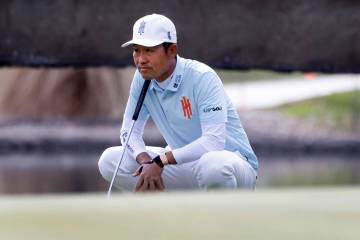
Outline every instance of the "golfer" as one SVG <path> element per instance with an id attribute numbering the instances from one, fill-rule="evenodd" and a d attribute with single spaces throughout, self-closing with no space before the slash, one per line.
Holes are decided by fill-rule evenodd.
<path id="1" fill-rule="evenodd" d="M 222 83 L 215 71 L 208 66 L 200 62 L 180 57 L 177 53 L 177 36 L 175 26 L 170 19 L 162 15 L 152 14 L 138 19 L 133 26 L 133 38 L 121 47 L 131 46 L 133 50 L 133 59 L 137 69 L 133 77 L 120 135 L 122 145 L 106 149 L 101 156 L 98 164 L 100 172 L 107 181 L 111 181 L 119 159 L 126 147 L 126 151 L 114 182 L 115 187 L 124 191 L 151 191 L 195 189 L 209 189 L 220 188 L 233 189 L 237 188 L 254 189 L 256 184 L 258 164 L 257 158 L 254 153 L 234 107 L 224 90 Z M 150 116 L 169 146 L 165 148 L 145 146 L 142 136 L 145 125 Z M 129 135 L 134 111 L 143 85 L 145 80 L 152 80 L 138 118 L 133 127 L 128 145 L 124 146 Z"/>

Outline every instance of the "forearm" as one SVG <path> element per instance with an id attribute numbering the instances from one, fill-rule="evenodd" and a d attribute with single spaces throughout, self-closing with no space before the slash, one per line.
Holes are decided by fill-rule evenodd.
<path id="1" fill-rule="evenodd" d="M 146 121 L 141 120 L 137 120 L 134 125 L 130 137 L 130 132 L 132 121 L 133 120 L 124 118 L 120 134 L 121 142 L 124 147 L 126 147 L 129 152 L 135 157 L 137 157 L 140 153 L 145 152 L 146 152 L 146 147 L 142 137 Z M 127 141 L 127 146 L 125 146 L 125 145 Z M 130 139 L 128 140 L 129 135 Z"/>
<path id="2" fill-rule="evenodd" d="M 206 125 L 202 127 L 203 135 L 196 140 L 184 146 L 184 147 L 173 150 L 160 155 L 160 158 L 163 165 L 183 163 L 190 162 L 198 159 L 204 154 L 211 151 L 219 151 L 224 149 L 225 143 L 225 123 L 222 124 Z M 138 137 L 136 133 L 133 141 L 141 141 L 143 147 L 139 148 L 143 151 L 137 152 L 134 156 L 139 164 L 142 164 L 151 160 L 152 160 L 151 156 L 146 152 L 145 145 L 142 139 Z M 139 129 L 137 126 L 137 132 Z"/>
<path id="3" fill-rule="evenodd" d="M 208 149 L 204 147 L 201 143 L 204 139 L 205 137 L 204 138 L 203 136 L 198 139 L 180 148 L 176 149 L 175 148 L 172 152 L 173 157 L 176 162 L 180 164 L 190 162 L 199 159 L 203 154 L 216 149 Z"/>
<path id="4" fill-rule="evenodd" d="M 225 123 L 220 123 L 222 124 L 218 124 L 208 125 L 202 126 L 203 135 L 199 138 L 192 142 L 180 148 L 176 149 L 172 151 L 172 157 L 174 161 L 180 164 L 193 161 L 198 159 L 204 154 L 211 151 L 220 151 L 224 149 L 225 145 L 226 130 Z"/>

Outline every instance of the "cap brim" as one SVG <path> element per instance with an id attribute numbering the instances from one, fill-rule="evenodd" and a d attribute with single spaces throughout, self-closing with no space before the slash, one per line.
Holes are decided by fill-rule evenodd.
<path id="1" fill-rule="evenodd" d="M 126 47 L 130 45 L 139 45 L 149 47 L 153 47 L 159 45 L 163 43 L 163 41 L 155 40 L 139 39 L 137 39 L 133 40 L 135 39 L 131 40 L 121 45 L 121 47 Z"/>

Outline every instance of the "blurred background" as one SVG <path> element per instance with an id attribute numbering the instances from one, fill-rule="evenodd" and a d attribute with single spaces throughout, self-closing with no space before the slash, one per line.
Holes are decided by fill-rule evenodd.
<path id="1" fill-rule="evenodd" d="M 184 57 L 200 60 L 215 68 L 238 111 L 241 120 L 260 162 L 258 188 L 295 186 L 360 185 L 360 37 L 360 4 L 356 1 L 250 1 L 201 1 L 172 0 L 165 3 L 158 1 L 150 3 L 138 1 L 80 1 L 68 0 L 40 1 L 9 0 L 0 2 L 0 194 L 84 192 L 105 192 L 108 185 L 101 177 L 97 168 L 97 162 L 102 152 L 108 147 L 120 144 L 119 133 L 130 84 L 135 70 L 132 64 L 131 49 L 122 49 L 119 45 L 131 38 L 133 24 L 138 17 L 156 12 L 167 16 L 174 21 L 178 32 L 179 54 Z M 151 120 L 145 130 L 145 141 L 148 145 L 165 146 L 166 144 Z"/>

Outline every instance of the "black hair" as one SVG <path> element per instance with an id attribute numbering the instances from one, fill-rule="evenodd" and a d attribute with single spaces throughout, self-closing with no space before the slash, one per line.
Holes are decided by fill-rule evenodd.
<path id="1" fill-rule="evenodd" d="M 163 43 L 162 44 L 165 50 L 165 52 L 167 52 L 169 48 L 172 44 L 173 44 L 175 43 L 165 42 Z"/>

